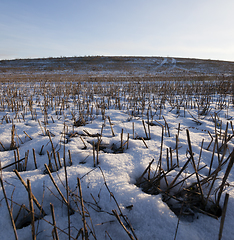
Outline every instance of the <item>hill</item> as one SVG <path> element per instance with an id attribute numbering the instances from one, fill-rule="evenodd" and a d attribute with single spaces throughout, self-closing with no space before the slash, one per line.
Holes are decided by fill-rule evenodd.
<path id="1" fill-rule="evenodd" d="M 53 81 L 56 80 L 102 80 L 106 78 L 109 81 L 118 78 L 133 78 L 137 80 L 139 78 L 147 80 L 165 80 L 169 79 L 176 80 L 183 80 L 189 78 L 200 80 L 207 78 L 211 79 L 224 78 L 229 79 L 234 76 L 234 62 L 221 61 L 215 60 L 209 60 L 182 58 L 160 57 L 127 57 L 111 56 L 107 57 L 103 56 L 89 56 L 87 57 L 70 57 L 52 58 L 28 59 L 4 60 L 0 61 L 0 81 L 9 81 L 18 80 L 25 81 L 33 79 L 38 80 L 42 80 L 44 79 Z"/>

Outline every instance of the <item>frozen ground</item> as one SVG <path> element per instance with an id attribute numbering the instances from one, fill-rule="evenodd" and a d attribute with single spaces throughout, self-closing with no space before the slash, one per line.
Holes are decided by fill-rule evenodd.
<path id="1" fill-rule="evenodd" d="M 10 74 L 30 74 L 34 75 L 43 74 L 65 74 L 93 76 L 105 76 L 109 75 L 117 77 L 120 76 L 149 76 L 154 77 L 167 75 L 167 77 L 181 77 L 185 74 L 189 76 L 218 75 L 233 75 L 234 64 L 233 62 L 229 62 L 213 60 L 191 59 L 166 57 L 128 57 L 108 56 L 110 57 L 102 56 L 88 56 L 86 57 L 69 57 L 37 59 L 28 59 L 4 60 L 0 61 L 0 69 L 1 77 L 7 76 L 9 78 Z"/>
<path id="2" fill-rule="evenodd" d="M 119 95 L 108 97 L 108 92 L 102 94 L 96 89 L 103 88 L 111 89 L 112 83 L 103 85 L 94 83 L 87 84 L 78 88 L 75 83 L 68 86 L 62 83 L 47 83 L 2 84 L 1 95 L 2 99 L 0 117 L 1 121 L 0 130 L 0 156 L 3 182 L 14 219 L 16 218 L 22 205 L 29 209 L 28 193 L 23 185 L 12 169 L 18 169 L 20 175 L 26 183 L 28 178 L 31 182 L 32 192 L 43 208 L 46 214 L 43 219 L 35 221 L 35 231 L 38 239 L 52 239 L 52 218 L 50 203 L 54 206 L 56 225 L 58 229 L 59 239 L 68 239 L 67 234 L 70 226 L 70 236 L 74 239 L 84 225 L 82 219 L 82 211 L 77 182 L 79 177 L 81 184 L 89 239 L 131 239 L 117 220 L 112 210 L 116 210 L 133 239 L 175 239 L 185 240 L 208 239 L 218 239 L 221 217 L 216 219 L 196 211 L 191 207 L 189 216 L 178 216 L 172 211 L 164 200 L 163 194 L 153 194 L 145 193 L 141 187 L 136 186 L 137 181 L 152 160 L 151 171 L 151 178 L 157 173 L 160 156 L 162 160 L 161 169 L 168 172 L 167 149 L 172 149 L 172 165 L 180 164 L 166 175 L 169 185 L 190 157 L 187 134 L 187 128 L 190 135 L 194 160 L 198 168 L 200 181 L 206 177 L 217 168 L 223 153 L 218 154 L 217 148 L 213 154 L 216 130 L 218 138 L 218 146 L 222 146 L 226 128 L 228 122 L 226 137 L 232 137 L 233 133 L 231 122 L 233 118 L 233 95 L 213 93 L 209 96 L 209 102 L 199 109 L 195 103 L 201 102 L 201 98 L 195 95 L 188 97 L 188 105 L 192 101 L 192 106 L 182 107 L 186 100 L 180 97 L 172 103 L 167 97 L 159 109 L 157 104 L 157 95 L 150 93 L 152 89 L 145 90 L 143 96 L 136 96 L 136 103 L 129 96 L 121 94 L 121 88 L 127 89 L 131 84 L 126 82 L 121 84 Z M 219 203 L 222 209 L 225 195 L 229 193 L 229 198 L 223 232 L 223 239 L 232 239 L 234 234 L 233 224 L 234 220 L 234 174 L 231 170 Z M 1 239 L 5 240 L 14 239 L 14 233 L 2 189 L 0 193 L 0 225 Z M 16 221 L 18 239 L 31 239 L 31 224 L 22 228 L 24 216 L 27 216 L 27 211 L 22 209 Z M 16 149 L 10 150 L 12 142 L 11 133 L 13 123 L 15 127 L 14 146 L 19 148 L 19 159 L 23 159 L 28 154 L 27 168 L 20 171 L 18 164 L 6 167 L 15 161 Z M 53 184 L 44 164 L 49 165 L 48 153 L 51 159 L 51 169 L 53 178 L 74 212 L 70 217 L 70 224 L 68 222 L 68 213 L 67 206 Z M 215 203 L 218 191 L 227 168 L 228 162 L 222 168 L 218 175 L 211 192 L 209 199 Z M 173 194 L 181 189 L 187 188 L 197 181 L 195 174 L 169 192 Z M 195 172 L 191 160 L 175 184 Z M 62 166 L 57 172 L 53 153 L 52 142 L 57 155 L 59 151 Z M 233 150 L 234 143 L 232 138 L 227 143 L 228 148 L 222 157 L 224 162 Z M 147 109 L 149 114 L 150 125 L 150 140 L 145 140 L 146 146 L 140 137 L 147 137 L 141 120 L 144 120 L 149 139 Z M 93 142 L 97 143 L 101 139 L 97 165 L 97 150 L 94 163 Z M 145 82 L 132 84 L 137 89 L 147 89 Z M 69 193 L 67 197 L 64 161 L 65 156 Z M 159 186 L 164 192 L 167 188 L 165 179 L 162 178 Z M 202 188 L 206 197 L 210 188 L 205 183 Z M 162 125 L 166 126 L 165 119 L 169 128 L 169 132 L 164 127 L 163 142 L 162 146 Z M 178 135 L 178 163 L 176 152 L 176 135 Z M 34 204 L 36 216 L 41 215 L 38 207 Z M 35 149 L 37 170 L 35 164 L 32 149 Z M 170 200 L 172 205 L 176 207 L 177 201 Z M 19 164 L 25 168 L 25 159 Z M 150 179 L 148 171 L 143 178 Z M 71 154 L 72 164 L 70 163 L 68 149 Z M 50 132 L 52 143 L 46 132 Z M 125 220 L 132 225 L 133 232 Z M 67 88 L 72 94 L 66 93 Z M 213 163 L 210 170 L 212 155 Z M 121 149 L 121 134 L 123 140 Z M 118 82 L 114 88 L 118 89 Z M 203 109 L 205 113 L 199 115 Z M 214 139 L 211 143 L 211 135 Z M 173 66 L 177 63 L 172 61 Z M 202 140 L 203 147 L 201 152 Z"/>

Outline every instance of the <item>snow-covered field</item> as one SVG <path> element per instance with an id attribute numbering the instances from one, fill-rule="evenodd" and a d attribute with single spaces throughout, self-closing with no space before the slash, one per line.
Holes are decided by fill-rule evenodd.
<path id="1" fill-rule="evenodd" d="M 177 239 L 181 240 L 218 239 L 222 212 L 211 210 L 217 206 L 223 207 L 226 192 L 229 196 L 222 234 L 222 239 L 233 240 L 234 232 L 234 173 L 232 168 L 228 176 L 227 168 L 233 161 L 232 152 L 234 147 L 232 122 L 234 112 L 231 82 L 204 81 L 200 82 L 146 82 L 118 82 L 80 83 L 46 82 L 2 83 L 0 108 L 0 157 L 3 183 L 7 198 L 17 230 L 18 239 L 32 239 L 32 229 L 28 189 L 31 183 L 32 193 L 40 204 L 33 204 L 35 215 L 35 234 L 37 239 L 55 239 L 56 230 L 60 239 L 82 239 L 82 233 L 87 229 L 88 239 Z M 0 193 L 0 239 L 4 240 L 15 239 L 14 231 L 2 187 Z M 50 203 L 53 204 L 56 224 L 54 229 Z M 24 186 L 19 176 L 29 185 Z M 220 186 L 227 175 L 223 189 Z M 52 179 L 48 173 L 47 166 L 50 170 Z M 82 191 L 81 197 L 78 180 Z"/>

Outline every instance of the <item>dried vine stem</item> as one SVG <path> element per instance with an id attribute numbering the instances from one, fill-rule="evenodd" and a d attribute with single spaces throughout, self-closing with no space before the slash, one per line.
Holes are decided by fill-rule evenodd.
<path id="1" fill-rule="evenodd" d="M 162 129 L 161 142 L 160 150 L 159 165 L 159 175 L 161 173 L 162 163 L 162 156 L 163 142 L 163 136 L 164 128 L 162 125 Z"/>
<path id="2" fill-rule="evenodd" d="M 143 142 L 146 148 L 148 148 L 148 147 L 143 137 L 141 137 L 141 139 Z"/>
<path id="3" fill-rule="evenodd" d="M 34 222 L 35 224 L 34 211 L 33 203 L 32 194 L 31 187 L 31 183 L 29 179 L 27 179 L 28 196 L 29 200 L 30 210 L 31 219 L 31 223 L 32 229 L 31 228 L 32 234 L 32 239 L 35 240 L 36 240 L 35 230 L 35 226 Z"/>
<path id="4" fill-rule="evenodd" d="M 66 199 L 63 195 L 55 181 L 51 173 L 49 168 L 48 168 L 47 164 L 44 164 L 45 167 L 48 173 L 51 180 L 59 194 L 62 198 L 65 204 L 69 207 L 72 212 L 73 214 L 74 212 L 74 211 L 71 207 Z"/>
<path id="5" fill-rule="evenodd" d="M 33 139 L 25 132 L 27 131 L 23 131 L 27 137 L 31 140 Z"/>
<path id="6" fill-rule="evenodd" d="M 69 240 L 70 240 L 70 237 L 71 233 L 70 235 L 71 230 L 70 225 L 70 213 L 69 209 L 70 210 L 69 195 L 69 188 L 68 184 L 67 171 L 66 166 L 66 162 L 64 159 L 64 167 L 65 175 L 66 185 L 67 201 L 68 205 L 67 203 L 68 218 L 68 230 Z"/>
<path id="7" fill-rule="evenodd" d="M 197 181 L 201 195 L 201 198 L 203 202 L 204 197 L 203 192 L 200 181 L 197 170 L 193 156 L 192 148 L 189 134 L 189 130 L 187 128 L 186 130 L 187 134 L 187 138 L 189 147 L 189 151 L 191 156 L 192 164 L 194 168 L 196 175 Z"/>
<path id="8" fill-rule="evenodd" d="M 54 232 L 56 240 L 59 240 L 58 233 L 56 225 L 55 215 L 54 212 L 54 208 L 53 204 L 50 203 L 50 205 L 52 216 L 54 231 Z"/>
<path id="9" fill-rule="evenodd" d="M 44 217 L 46 214 L 44 210 L 40 204 L 37 200 L 35 196 L 32 194 L 31 196 L 34 202 L 42 213 Z M 16 169 L 13 170 L 17 176 L 24 186 L 27 191 L 28 191 L 28 187 L 27 185 L 20 175 Z"/>
<path id="10" fill-rule="evenodd" d="M 82 193 L 80 179 L 81 178 L 77 178 L 79 191 L 80 196 L 80 200 L 82 209 L 82 218 L 84 229 L 84 234 L 85 240 L 88 240 L 88 232 L 86 223 L 85 216 L 84 206 Z"/>
<path id="11" fill-rule="evenodd" d="M 9 167 L 13 165 L 17 165 L 16 164 L 21 162 L 22 161 L 26 159 L 24 158 L 23 158 L 19 160 L 14 162 L 14 163 L 9 164 L 1 168 L 0 166 L 0 171 Z"/>
<path id="12" fill-rule="evenodd" d="M 37 163 L 36 158 L 35 149 L 33 147 L 32 151 L 33 149 L 33 155 L 34 161 L 35 169 L 37 169 Z"/>
<path id="13" fill-rule="evenodd" d="M 111 129 L 113 138 L 115 135 L 114 130 L 113 130 L 111 121 L 109 116 L 108 115 L 108 119 Z"/>
<path id="14" fill-rule="evenodd" d="M 57 160 L 55 150 L 52 140 L 51 135 L 48 129 L 47 134 L 49 137 L 49 141 L 50 139 L 53 154 L 56 167 L 57 171 L 59 170 L 58 163 L 57 165 Z"/>
<path id="15" fill-rule="evenodd" d="M 100 166 L 99 168 L 102 174 L 104 182 L 104 184 L 106 187 L 108 191 L 115 202 L 117 206 L 121 216 L 124 220 L 127 225 L 130 229 L 136 240 L 138 240 L 138 239 L 134 231 L 134 230 L 129 221 L 127 221 L 127 220 L 122 212 L 116 199 L 113 194 L 110 190 L 106 182 L 104 174 Z"/>
<path id="16" fill-rule="evenodd" d="M 126 232 L 131 240 L 135 240 L 131 233 L 130 233 L 124 225 L 120 218 L 120 217 L 117 212 L 116 210 L 112 210 L 112 211 L 114 215 L 117 219 L 120 224 Z"/>
<path id="17" fill-rule="evenodd" d="M 2 175 L 1 160 L 0 162 L 0 170 L 1 168 L 0 177 L 0 181 L 4 196 L 8 210 L 10 217 L 12 225 L 14 231 L 15 239 L 18 240 L 18 237 L 15 224 L 11 210 L 7 199 L 6 193 L 3 182 Z"/>
<path id="18" fill-rule="evenodd" d="M 221 240 L 222 236 L 223 229 L 225 218 L 227 207 L 229 196 L 228 192 L 227 194 L 226 192 L 224 203 L 222 214 L 220 225 L 219 236 L 219 240 Z"/>
<path id="19" fill-rule="evenodd" d="M 62 229 L 57 226 L 55 227 L 61 232 L 67 235 L 68 236 L 67 232 L 66 232 Z M 53 223 L 50 222 L 44 218 L 41 219 L 52 226 L 54 226 Z M 77 239 L 71 236 L 70 236 L 72 239 L 77 240 Z"/>
<path id="20" fill-rule="evenodd" d="M 234 149 L 231 154 L 230 160 L 226 170 L 225 174 L 223 178 L 222 183 L 220 187 L 220 189 L 218 193 L 218 197 L 216 203 L 218 206 L 220 201 L 220 200 L 223 190 L 225 184 L 229 174 L 232 168 L 234 161 Z"/>

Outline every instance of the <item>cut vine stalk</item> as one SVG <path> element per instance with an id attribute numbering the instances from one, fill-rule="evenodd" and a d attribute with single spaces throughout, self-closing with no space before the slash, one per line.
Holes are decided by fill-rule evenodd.
<path id="1" fill-rule="evenodd" d="M 84 228 L 84 232 L 85 240 L 88 240 L 88 233 L 86 221 L 85 216 L 84 205 L 82 191 L 81 187 L 80 178 L 77 178 L 79 192 L 81 205 L 82 209 L 82 219 Z"/>
<path id="2" fill-rule="evenodd" d="M 35 225 L 34 210 L 33 203 L 32 194 L 31 187 L 31 183 L 29 179 L 27 179 L 27 184 L 28 194 L 30 209 L 31 221 L 31 225 L 32 239 L 35 240 L 36 240 L 35 227 L 34 223 Z"/>
<path id="3" fill-rule="evenodd" d="M 18 237 L 15 224 L 13 217 L 12 212 L 10 208 L 10 206 L 8 202 L 6 193 L 5 188 L 3 182 L 2 174 L 1 161 L 0 162 L 0 181 L 4 196 L 8 211 L 10 216 L 11 222 L 13 228 L 15 239 L 18 240 Z"/>
<path id="4" fill-rule="evenodd" d="M 36 204 L 40 211 L 43 215 L 44 217 L 46 214 L 44 210 L 34 195 L 32 194 L 31 196 L 35 204 Z M 27 185 L 20 175 L 16 169 L 13 170 L 21 182 L 24 186 L 27 192 L 28 192 L 28 187 Z"/>
<path id="5" fill-rule="evenodd" d="M 189 147 L 189 151 L 191 156 L 192 164 L 194 168 L 196 175 L 197 181 L 199 188 L 201 196 L 201 197 L 202 203 L 204 198 L 203 192 L 199 178 L 197 170 L 193 156 L 193 154 L 190 138 L 189 131 L 190 130 L 186 129 L 187 135 L 187 139 Z"/>

